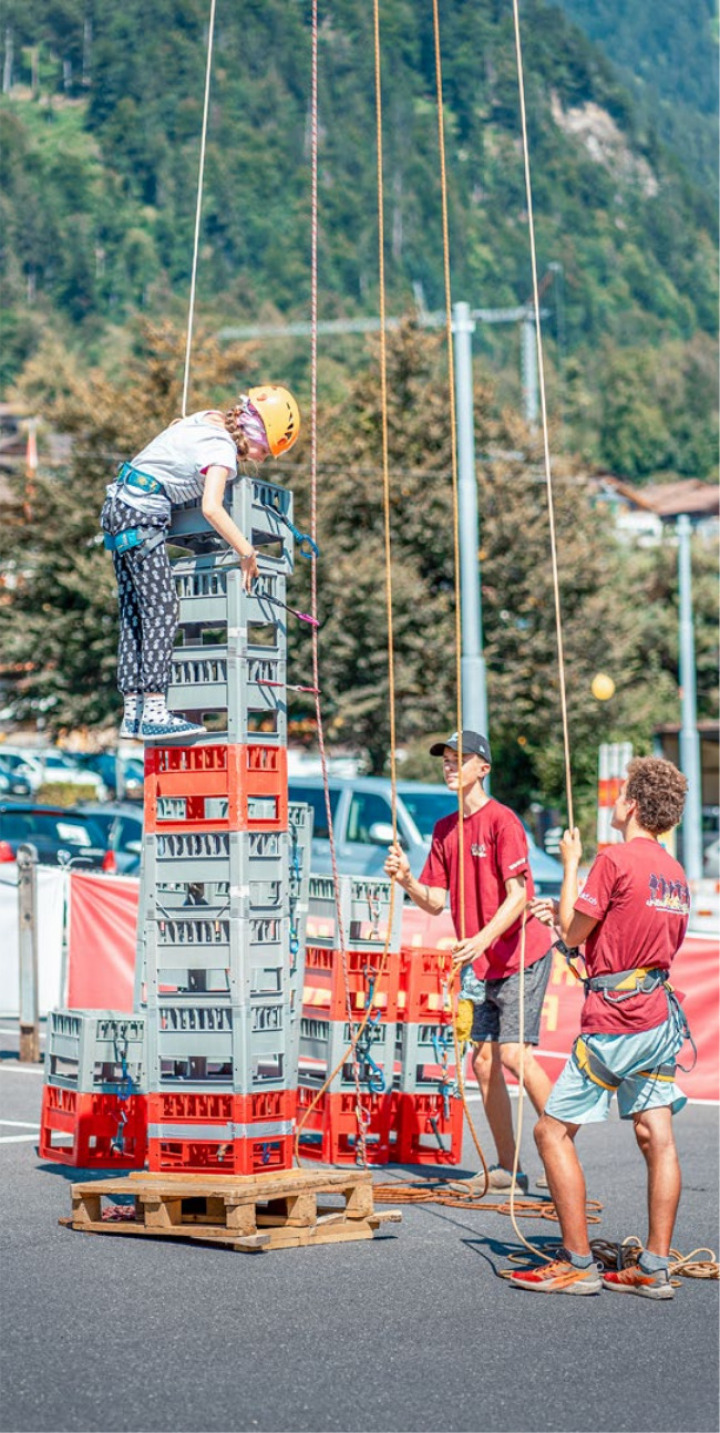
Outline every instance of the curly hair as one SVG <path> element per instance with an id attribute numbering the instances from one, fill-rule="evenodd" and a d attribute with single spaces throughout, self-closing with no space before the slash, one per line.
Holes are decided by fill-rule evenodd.
<path id="1" fill-rule="evenodd" d="M 249 442 L 241 424 L 242 407 L 238 405 L 230 408 L 223 414 L 225 427 L 235 443 L 239 459 L 247 459 L 249 448 Z"/>
<path id="2" fill-rule="evenodd" d="M 634 758 L 627 767 L 626 800 L 637 802 L 637 818 L 642 828 L 655 836 L 668 831 L 680 822 L 683 812 L 688 783 L 684 775 L 669 761 L 651 756 Z"/>

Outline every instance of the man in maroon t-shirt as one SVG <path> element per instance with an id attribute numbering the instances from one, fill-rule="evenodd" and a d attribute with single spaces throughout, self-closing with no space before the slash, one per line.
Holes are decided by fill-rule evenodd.
<path id="1" fill-rule="evenodd" d="M 559 909 L 560 932 L 568 947 L 585 943 L 586 996 L 578 1039 L 534 1132 L 560 1221 L 564 1245 L 560 1257 L 547 1266 L 511 1275 L 512 1283 L 537 1292 L 598 1293 L 601 1287 L 657 1299 L 670 1299 L 674 1292 L 668 1273 L 670 1244 L 680 1195 L 680 1169 L 672 1131 L 672 1116 L 687 1102 L 675 1083 L 676 1057 L 688 1033 L 678 1002 L 666 982 L 671 963 L 684 938 L 689 915 L 689 890 L 683 867 L 660 846 L 658 836 L 680 822 L 687 786 L 685 778 L 670 762 L 649 757 L 632 760 L 613 812 L 613 826 L 623 834 L 624 843 L 604 850 L 596 858 L 581 894 L 578 890 L 578 871 L 582 850 L 578 831 L 566 831 L 560 848 L 565 870 Z M 633 1119 L 637 1142 L 648 1166 L 649 1239 L 637 1266 L 599 1276 L 588 1242 L 584 1178 L 574 1142 L 580 1126 L 607 1118 L 614 1092 L 622 1119 Z"/>
<path id="2" fill-rule="evenodd" d="M 517 1076 L 520 1056 L 519 995 L 523 913 L 534 893 L 525 830 L 515 813 L 486 794 L 483 784 L 491 763 L 488 739 L 473 731 L 462 731 L 462 768 L 458 761 L 458 734 L 430 748 L 430 754 L 443 757 L 443 776 L 450 792 L 461 792 L 463 812 L 463 888 L 461 897 L 458 811 L 439 821 L 434 828 L 431 849 L 419 881 L 413 878 L 407 857 L 399 845 L 392 846 L 385 867 L 420 908 L 434 915 L 444 910 L 447 892 L 458 941 L 454 949 L 455 969 L 470 968 L 484 987 L 484 999 L 475 1004 L 471 1038 L 475 1046 L 473 1062 L 499 1161 L 489 1171 L 490 1188 L 508 1190 L 513 1182 L 514 1142 L 511 1107 L 502 1066 Z M 525 921 L 524 1084 L 538 1114 L 542 1112 L 552 1085 L 529 1048 L 538 1044 L 541 1011 L 552 960 L 552 934 L 532 915 Z M 519 1170 L 517 1184 L 524 1191 L 528 1186 L 528 1177 Z"/>

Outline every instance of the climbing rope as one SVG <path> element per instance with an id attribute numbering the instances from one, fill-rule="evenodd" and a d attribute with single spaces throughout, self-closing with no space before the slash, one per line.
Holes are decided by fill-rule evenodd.
<path id="1" fill-rule="evenodd" d="M 213 47 L 215 19 L 216 0 L 211 0 L 203 112 L 197 193 L 191 283 L 187 330 L 184 377 L 182 399 L 182 417 L 187 417 L 187 408 L 195 301 L 204 174 Z"/>
<path id="2" fill-rule="evenodd" d="M 308 1120 L 338 1073 L 351 1057 L 355 1095 L 359 1161 L 364 1167 L 367 1163 L 366 1138 L 367 1120 L 362 1102 L 357 1040 L 369 1017 L 369 1008 L 356 1033 L 354 1026 L 335 837 L 329 785 L 329 774 L 320 697 L 317 556 L 319 550 L 317 540 L 318 445 L 317 430 L 318 355 L 318 180 L 319 128 L 318 55 L 318 3 L 313 0 L 311 16 L 311 250 L 310 435 L 311 541 L 314 557 L 311 566 L 312 662 L 316 721 L 330 852 L 338 936 L 350 1043 L 335 1067 L 327 1076 L 296 1125 L 294 1152 L 299 1165 L 301 1134 Z"/>
<path id="3" fill-rule="evenodd" d="M 465 938 L 464 815 L 462 793 L 462 768 L 463 762 L 462 637 L 460 591 L 459 505 L 454 360 L 452 333 L 452 311 L 446 158 L 445 149 L 442 64 L 438 0 L 433 0 L 433 22 L 435 57 L 437 117 L 440 173 L 444 286 L 451 442 L 452 494 L 455 590 L 456 718 L 458 774 L 458 804 L 459 896 L 460 930 L 457 934 L 462 942 Z M 450 984 L 450 998 L 453 1009 L 453 1036 L 458 1089 L 468 1127 L 482 1167 L 485 1194 L 489 1186 L 488 1167 L 467 1101 L 463 1066 L 464 1054 L 458 1038 L 456 1015 L 458 994 L 455 988 L 455 977 L 451 969 Z"/>
<path id="4" fill-rule="evenodd" d="M 483 1194 L 474 1192 L 471 1187 L 472 1181 L 454 1180 L 425 1181 L 421 1180 L 401 1184 L 372 1184 L 375 1203 L 403 1204 L 436 1204 L 454 1208 L 498 1213 L 512 1217 L 509 1200 L 488 1201 Z M 558 1223 L 558 1214 L 551 1199 L 523 1197 L 517 1204 L 517 1211 L 525 1218 L 540 1219 Z M 588 1222 L 594 1224 L 600 1223 L 601 1202 L 590 1199 L 586 1205 Z"/>
<path id="5" fill-rule="evenodd" d="M 379 0 L 374 0 L 373 12 L 376 121 L 380 329 L 380 380 L 386 610 L 388 654 L 388 698 L 390 729 L 391 813 L 393 844 L 397 841 L 396 711 L 394 675 L 394 655 L 390 488 L 388 423 L 386 317 L 384 254 L 384 211 L 381 67 Z M 361 1021 L 354 1027 L 349 977 L 339 895 L 339 880 L 318 692 L 316 709 L 331 857 L 346 1004 L 351 1042 L 334 1068 L 326 1078 L 297 1126 L 295 1148 L 297 1159 L 303 1126 L 351 1053 L 353 1059 L 360 1162 L 367 1165 L 367 1130 L 371 1118 L 361 1103 L 359 1053 L 362 1058 L 369 1093 L 380 1093 L 379 1069 L 371 1057 L 372 1030 L 379 1018 L 379 1012 L 373 1013 L 374 997 L 386 974 L 394 918 L 396 882 L 391 883 L 386 937 Z M 311 315 L 311 477 L 312 500 L 311 533 L 316 540 L 317 482 L 316 434 L 317 390 L 317 12 L 314 0 L 313 13 L 311 126 L 313 269 Z M 317 620 L 316 564 L 312 564 L 312 617 Z M 313 631 L 314 683 L 319 686 L 317 632 Z"/>
<path id="6" fill-rule="evenodd" d="M 526 116 L 524 73 L 519 12 L 519 0 L 513 0 L 513 12 L 525 182 L 533 289 L 533 303 L 537 352 L 543 440 L 544 466 L 549 523 L 560 698 L 562 721 L 566 796 L 569 828 L 574 828 L 574 818 L 563 633 L 556 532 L 549 440 L 537 263 L 529 146 Z"/>

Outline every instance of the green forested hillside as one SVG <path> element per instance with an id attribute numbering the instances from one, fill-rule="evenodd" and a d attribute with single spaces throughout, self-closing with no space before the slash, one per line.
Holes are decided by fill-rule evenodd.
<path id="1" fill-rule="evenodd" d="M 718 187 L 718 97 L 717 8 L 712 0 L 661 0 L 627 0 L 621 5 L 615 0 L 555 0 L 566 13 L 611 59 L 618 73 L 631 88 L 640 113 L 698 181 L 716 195 Z"/>
<path id="2" fill-rule="evenodd" d="M 134 314 L 182 316 L 187 297 L 204 74 L 205 0 L 1 0 L 0 32 L 12 37 L 12 67 L 1 103 L 3 378 L 12 380 L 51 326 L 86 357 L 107 363 Z M 716 220 L 712 199 L 661 145 L 658 130 L 603 54 L 558 10 L 531 0 L 522 10 L 540 264 L 562 264 L 562 281 L 549 294 L 548 344 L 556 415 L 565 418 L 566 444 L 602 461 L 618 461 L 632 477 L 667 471 L 708 476 L 714 461 L 713 335 L 716 321 Z M 199 284 L 201 312 L 209 325 L 307 315 L 309 291 L 309 4 L 276 0 L 232 6 L 219 0 Z M 476 305 L 506 305 L 529 297 L 530 275 L 511 10 L 497 0 L 447 0 L 442 16 L 454 293 Z M 337 0 L 321 10 L 321 316 L 377 312 L 376 185 L 371 6 Z M 421 281 L 429 307 L 443 303 L 431 5 L 388 0 L 382 6 L 388 302 L 398 312 L 411 306 L 413 281 Z M 517 402 L 516 333 L 485 329 L 478 338 L 488 362 L 500 371 L 499 395 Z M 631 413 L 619 444 L 601 395 L 623 362 L 643 412 Z M 691 397 L 696 418 L 687 433 L 686 410 Z M 672 401 L 662 397 L 671 370 Z"/>

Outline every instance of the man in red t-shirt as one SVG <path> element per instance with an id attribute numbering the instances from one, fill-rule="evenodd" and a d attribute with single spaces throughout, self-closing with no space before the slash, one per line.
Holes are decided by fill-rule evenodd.
<path id="1" fill-rule="evenodd" d="M 685 777 L 669 762 L 647 756 L 631 762 L 614 809 L 612 825 L 622 833 L 625 843 L 605 849 L 596 858 L 581 894 L 578 890 L 578 867 L 583 854 L 578 831 L 566 831 L 560 848 L 565 872 L 559 908 L 560 931 L 568 947 L 585 943 L 586 993 L 579 1038 L 536 1127 L 535 1136 L 560 1220 L 564 1246 L 560 1257 L 545 1267 L 511 1275 L 511 1283 L 541 1292 L 596 1293 L 603 1287 L 661 1300 L 674 1296 L 668 1273 L 670 1244 L 681 1190 L 680 1170 L 672 1129 L 672 1116 L 687 1102 L 675 1083 L 676 1057 L 689 1032 L 677 1000 L 666 982 L 671 963 L 684 938 L 689 916 L 689 889 L 683 867 L 660 846 L 658 836 L 680 822 L 687 788 Z M 588 1242 L 584 1177 L 574 1144 L 580 1126 L 606 1119 L 615 1092 L 621 1119 L 633 1119 L 637 1142 L 648 1166 L 649 1239 L 637 1266 L 599 1276 Z"/>
<path id="2" fill-rule="evenodd" d="M 517 1076 L 520 1057 L 519 973 L 523 938 L 523 912 L 534 893 L 525 830 L 515 813 L 486 794 L 483 783 L 491 767 L 490 747 L 485 737 L 472 731 L 462 731 L 462 767 L 458 761 L 458 734 L 430 748 L 431 755 L 443 756 L 443 776 L 450 791 L 461 793 L 463 812 L 463 888 L 461 897 L 458 811 L 439 821 L 434 828 L 431 849 L 419 881 L 412 877 L 407 857 L 398 844 L 391 847 L 384 871 L 396 879 L 418 907 L 434 915 L 444 911 L 447 892 L 458 941 L 454 949 L 455 970 L 472 968 L 482 997 L 475 1005 L 471 1038 L 475 1046 L 473 1062 L 499 1161 L 489 1171 L 490 1188 L 504 1190 L 511 1188 L 514 1146 L 511 1106 L 503 1074 L 503 1065 Z M 552 1088 L 549 1080 L 530 1049 L 538 1043 L 541 1011 L 552 960 L 552 934 L 532 915 L 525 920 L 524 1082 L 537 1113 L 541 1113 Z M 523 1191 L 528 1189 L 528 1177 L 519 1170 L 517 1184 Z"/>

